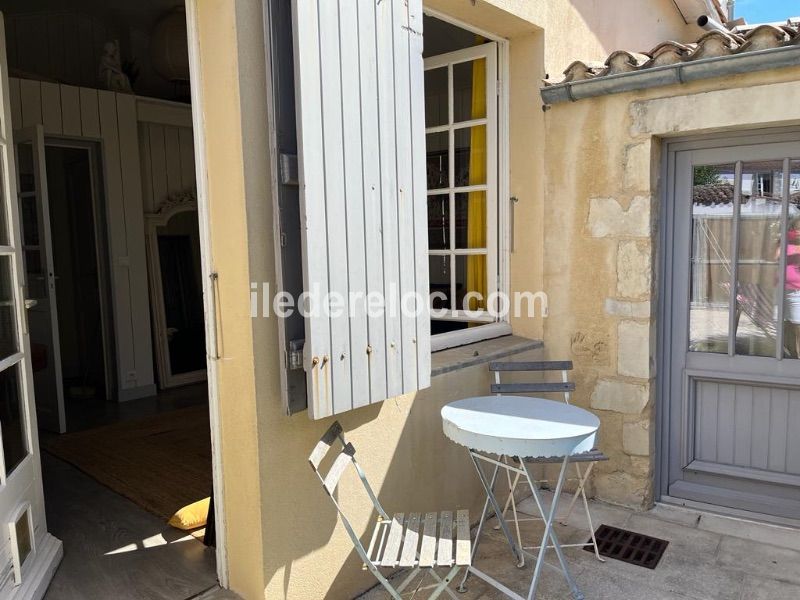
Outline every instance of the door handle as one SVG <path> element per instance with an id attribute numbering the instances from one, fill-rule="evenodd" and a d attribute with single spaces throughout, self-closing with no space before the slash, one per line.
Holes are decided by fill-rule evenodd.
<path id="1" fill-rule="evenodd" d="M 39 304 L 37 299 L 25 299 L 24 301 L 24 305 L 26 309 L 30 310 L 30 309 L 35 307 Z"/>

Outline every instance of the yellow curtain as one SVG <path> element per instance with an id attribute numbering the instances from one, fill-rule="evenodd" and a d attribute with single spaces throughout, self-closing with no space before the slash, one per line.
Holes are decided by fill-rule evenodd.
<path id="1" fill-rule="evenodd" d="M 468 193 L 467 226 L 467 236 L 468 248 L 485 248 L 487 227 L 486 216 L 486 193 L 482 191 Z M 486 151 L 487 145 L 485 125 L 471 128 L 469 166 L 469 186 L 486 183 L 487 169 Z M 467 291 L 480 293 L 484 300 L 471 299 L 469 303 L 470 310 L 486 309 L 487 285 L 487 264 L 485 255 L 473 255 L 467 257 Z M 486 59 L 473 60 L 472 75 L 472 89 L 471 118 L 476 119 L 486 116 Z M 486 41 L 479 37 L 475 42 L 479 44 Z"/>

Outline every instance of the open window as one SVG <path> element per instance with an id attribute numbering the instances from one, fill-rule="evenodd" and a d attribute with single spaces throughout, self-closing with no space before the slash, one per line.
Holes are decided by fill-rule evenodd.
<path id="1" fill-rule="evenodd" d="M 503 239 L 499 232 L 506 219 L 498 206 L 502 191 L 501 93 L 498 42 L 422 12 L 422 1 L 340 4 L 311 0 L 296 0 L 290 5 L 273 0 L 267 4 L 268 56 L 278 162 L 274 181 L 278 288 L 294 299 L 291 314 L 278 315 L 284 365 L 282 386 L 287 413 L 308 409 L 311 418 L 322 418 L 429 386 L 431 351 L 511 332 L 489 308 L 504 279 Z M 262 314 L 272 312 L 276 303 L 262 296 Z M 423 28 L 432 26 L 431 43 L 423 48 Z"/>
<path id="2" fill-rule="evenodd" d="M 501 83 L 499 57 L 503 46 L 485 36 L 432 15 L 425 15 L 426 41 L 424 53 L 427 198 L 432 348 L 438 350 L 510 333 L 510 329 L 504 317 L 498 315 L 497 293 L 506 291 L 501 275 L 505 264 L 503 226 L 505 219 L 498 200 L 505 195 L 501 189 L 505 182 L 501 176 L 505 142 L 501 138 L 501 114 L 504 109 L 504 95 Z"/>

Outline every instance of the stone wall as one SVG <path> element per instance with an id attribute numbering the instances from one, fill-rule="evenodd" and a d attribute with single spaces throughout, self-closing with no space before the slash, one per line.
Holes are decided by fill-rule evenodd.
<path id="1" fill-rule="evenodd" d="M 611 459 L 596 466 L 593 481 L 595 495 L 603 500 L 644 509 L 654 501 L 656 409 L 656 326 L 659 287 L 657 279 L 658 221 L 660 193 L 661 152 L 665 137 L 797 124 L 796 102 L 800 97 L 799 68 L 789 68 L 596 98 L 551 106 L 546 113 L 546 186 L 543 200 L 544 228 L 544 289 L 549 297 L 550 314 L 544 325 L 545 342 L 552 356 L 572 356 L 576 366 L 577 402 L 601 417 L 600 447 Z"/>

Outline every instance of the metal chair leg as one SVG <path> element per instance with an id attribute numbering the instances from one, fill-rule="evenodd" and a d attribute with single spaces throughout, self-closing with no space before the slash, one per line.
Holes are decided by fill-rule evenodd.
<path id="1" fill-rule="evenodd" d="M 417 568 L 412 569 L 408 576 L 404 579 L 400 585 L 396 588 L 399 593 L 402 593 L 405 589 L 416 577 L 420 572 L 420 568 L 416 567 Z"/>
<path id="2" fill-rule="evenodd" d="M 528 600 L 532 600 L 534 598 L 544 564 L 544 560 L 548 546 L 548 539 L 550 540 L 558 559 L 563 573 L 575 600 L 583 600 L 584 598 L 570 572 L 556 533 L 553 528 L 559 498 L 561 494 L 566 476 L 566 472 L 570 457 L 565 457 L 562 463 L 551 506 L 547 513 L 543 510 L 544 506 L 534 482 L 527 464 L 522 462 L 535 499 L 545 521 L 545 528 L 528 596 Z"/>
<path id="3" fill-rule="evenodd" d="M 587 499 L 585 493 L 584 489 L 581 485 L 580 491 L 585 511 L 594 551 L 596 559 L 601 562 L 606 562 L 606 559 L 600 555 L 595 533 L 595 528 L 594 528 Z"/>
<path id="4" fill-rule="evenodd" d="M 490 503 L 489 492 L 487 495 L 476 532 L 471 553 L 471 563 L 474 563 L 479 543 L 482 530 L 487 517 Z M 479 479 L 486 489 L 484 481 L 485 477 L 477 462 L 470 451 L 470 456 L 479 474 Z M 469 569 L 466 569 L 462 579 L 457 589 L 462 593 L 466 591 L 465 583 L 469 573 Z M 499 465 L 495 465 L 491 480 L 490 489 L 493 489 L 499 469 Z"/>
<path id="5" fill-rule="evenodd" d="M 560 522 L 565 525 L 567 520 L 570 517 L 580 492 L 584 487 L 593 468 L 595 463 L 590 463 L 585 474 L 582 474 L 579 463 L 575 463 L 576 470 L 578 477 L 578 486 L 572 497 L 565 514 L 561 517 Z"/>
<path id="6" fill-rule="evenodd" d="M 429 600 L 434 600 L 440 596 L 442 592 L 447 592 L 450 597 L 458 600 L 454 593 L 448 587 L 450 583 L 455 577 L 460 568 L 459 566 L 454 566 L 444 578 L 439 578 L 437 574 L 435 577 L 441 581 L 429 597 Z M 431 573 L 435 574 L 432 568 Z"/>

